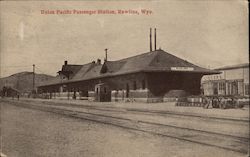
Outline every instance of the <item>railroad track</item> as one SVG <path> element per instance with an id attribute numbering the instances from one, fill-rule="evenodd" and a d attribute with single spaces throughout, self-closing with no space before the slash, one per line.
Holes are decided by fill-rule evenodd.
<path id="1" fill-rule="evenodd" d="M 88 112 L 72 110 L 73 109 L 60 108 L 55 105 L 46 106 L 41 104 L 42 105 L 36 105 L 28 103 L 20 102 L 16 103 L 16 102 L 9 101 L 8 103 L 18 106 L 45 111 L 68 116 L 70 117 L 82 119 L 99 123 L 111 125 L 122 128 L 137 131 L 148 133 L 155 135 L 177 139 L 183 141 L 190 142 L 198 144 L 227 150 L 241 153 L 246 154 L 248 153 L 248 146 L 249 140 L 248 138 L 235 136 L 221 133 L 217 133 L 201 130 L 187 128 L 170 125 L 139 120 L 136 121 L 132 119 L 121 117 L 114 116 L 103 114 L 92 113 Z"/>
<path id="2" fill-rule="evenodd" d="M 43 103 L 43 104 L 55 106 L 65 106 L 66 108 L 69 107 L 70 109 L 77 108 L 76 110 L 78 110 L 80 109 L 82 113 L 86 113 L 87 114 L 91 112 L 93 114 L 104 116 L 119 118 L 126 117 L 130 117 L 126 115 L 128 114 L 141 115 L 153 115 L 162 116 L 166 118 L 167 118 L 171 117 L 167 114 L 154 114 L 146 112 L 145 114 L 144 112 L 128 111 L 123 109 L 121 110 L 118 108 L 113 107 L 110 109 L 102 108 L 93 106 L 89 106 L 85 105 L 86 106 L 81 106 L 73 104 L 74 105 L 68 104 L 59 104 L 51 102 L 45 102 L 47 103 Z M 192 121 L 196 119 L 193 118 L 198 118 L 195 120 L 198 120 L 200 124 L 202 121 L 200 120 L 204 120 L 204 123 L 206 123 L 209 121 L 214 121 L 214 119 L 209 119 L 202 117 L 203 118 L 195 117 L 191 117 L 193 116 L 189 117 L 191 122 Z M 235 137 L 235 135 L 223 134 L 218 131 L 216 132 L 215 133 L 213 129 L 213 133 L 215 134 L 222 135 L 226 135 L 239 138 L 244 138 L 245 134 L 240 136 L 236 135 Z M 179 129 L 184 127 L 179 127 L 175 125 L 170 125 L 158 123 L 155 123 L 151 121 L 147 123 L 149 123 L 163 125 L 179 128 Z M 187 118 L 187 116 L 182 117 L 180 114 L 172 116 L 175 118 L 181 118 L 186 120 Z M 209 131 L 205 131 L 205 129 L 202 130 L 198 129 L 193 129 L 191 130 L 195 130 L 203 132 L 211 132 L 211 130 Z M 241 121 L 237 121 L 237 124 L 245 125 L 244 127 L 249 124 L 244 122 L 242 123 L 238 123 Z M 225 121 L 221 120 L 219 122 L 221 123 L 225 123 Z M 140 122 L 140 119 L 141 118 L 137 118 L 138 120 L 136 121 Z M 126 118 L 122 118 L 124 119 L 131 120 L 131 117 L 130 119 Z M 218 121 L 219 120 L 216 120 L 216 124 L 218 124 Z M 117 116 L 109 116 L 111 115 L 119 115 Z M 87 112 L 83 112 L 82 109 L 86 111 Z M 191 128 L 184 128 L 186 129 L 190 129 Z M 235 124 L 234 120 L 233 123 L 234 124 Z M 173 115 L 171 114 L 170 114 L 171 116 Z"/>
<path id="3" fill-rule="evenodd" d="M 128 112 L 136 114 L 145 114 L 167 116 L 176 116 L 186 118 L 190 117 L 193 118 L 203 119 L 215 121 L 225 123 L 235 123 L 243 125 L 247 125 L 249 124 L 249 120 L 247 119 L 235 119 L 231 118 L 215 117 L 211 116 L 197 115 L 184 113 L 180 113 L 172 111 L 168 111 L 150 110 L 144 109 L 126 108 L 120 108 L 105 106 L 106 107 L 94 106 L 86 105 L 82 104 L 64 103 L 59 103 L 43 101 L 40 103 L 56 106 L 66 106 L 82 108 L 90 109 L 95 110 L 113 112 L 117 112 L 121 113 Z M 28 102 L 35 102 L 33 101 L 25 100 L 23 101 Z"/>

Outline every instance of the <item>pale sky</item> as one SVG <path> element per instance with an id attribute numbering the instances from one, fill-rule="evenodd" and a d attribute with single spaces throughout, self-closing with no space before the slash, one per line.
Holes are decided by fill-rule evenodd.
<path id="1" fill-rule="evenodd" d="M 212 68 L 249 62 L 248 37 L 248 12 L 247 1 L 241 0 L 202 0 L 204 1 L 192 0 L 185 1 L 177 0 L 153 0 L 121 1 L 117 2 L 108 0 L 104 2 L 98 1 L 74 1 L 70 2 L 62 1 L 42 1 L 38 2 L 26 1 L 21 2 L 9 1 L 1 1 L 0 4 L 0 38 L 0 77 L 4 77 L 18 72 L 27 71 L 32 71 L 32 64 L 36 65 L 38 73 L 43 73 L 53 75 L 60 69 L 64 61 L 67 59 L 69 64 L 83 64 L 88 63 L 99 58 L 103 61 L 104 55 L 104 49 L 108 47 L 108 60 L 116 60 L 147 52 L 149 51 L 149 27 L 157 28 L 157 47 L 176 56 L 187 60 L 199 66 Z M 120 9 L 125 10 L 138 10 L 145 9 L 153 11 L 153 15 L 106 15 L 102 14 L 94 15 L 75 14 L 61 15 L 47 15 L 41 14 L 41 10 L 58 10 L 116 10 Z"/>

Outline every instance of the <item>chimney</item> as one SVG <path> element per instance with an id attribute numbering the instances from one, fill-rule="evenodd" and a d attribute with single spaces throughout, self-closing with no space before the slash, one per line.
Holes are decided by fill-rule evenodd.
<path id="1" fill-rule="evenodd" d="M 107 50 L 108 50 L 106 47 L 105 52 L 105 57 L 104 61 L 107 61 L 108 57 L 107 59 L 107 52 L 108 54 Z"/>
<path id="2" fill-rule="evenodd" d="M 100 65 L 101 65 L 101 59 L 97 59 L 97 64 Z"/>
<path id="3" fill-rule="evenodd" d="M 67 65 L 69 63 L 66 61 L 64 61 L 64 65 Z"/>
<path id="4" fill-rule="evenodd" d="M 156 51 L 156 29 L 155 27 L 154 37 L 155 41 L 154 39 L 154 48 Z"/>
<path id="5" fill-rule="evenodd" d="M 152 28 L 150 28 L 150 53 L 152 50 Z"/>

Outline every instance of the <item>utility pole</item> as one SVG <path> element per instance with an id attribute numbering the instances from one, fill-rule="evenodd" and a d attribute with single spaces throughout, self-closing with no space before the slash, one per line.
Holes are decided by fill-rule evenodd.
<path id="1" fill-rule="evenodd" d="M 152 50 L 152 28 L 150 28 L 150 37 L 149 35 L 150 39 L 150 53 Z"/>
<path id="2" fill-rule="evenodd" d="M 2 135 L 3 137 L 2 132 L 3 127 L 1 126 L 3 126 L 2 123 L 2 113 L 3 115 L 2 110 L 2 103 L 0 103 L 0 153 L 2 153 L 2 143 L 3 145 L 2 140 Z M 0 154 L 1 157 L 3 155 L 1 154 Z"/>
<path id="3" fill-rule="evenodd" d="M 35 64 L 33 64 L 33 93 L 35 90 Z"/>
<path id="4" fill-rule="evenodd" d="M 154 40 L 155 38 L 154 44 L 155 52 L 156 50 L 156 29 L 155 27 L 154 36 Z"/>

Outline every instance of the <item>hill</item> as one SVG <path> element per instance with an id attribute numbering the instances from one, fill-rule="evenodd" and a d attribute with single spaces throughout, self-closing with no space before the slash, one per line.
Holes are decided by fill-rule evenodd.
<path id="1" fill-rule="evenodd" d="M 3 86 L 10 86 L 16 89 L 17 89 L 22 92 L 28 92 L 32 90 L 33 86 L 33 72 L 20 72 L 7 77 L 1 78 L 0 79 L 0 90 L 2 90 Z M 49 79 L 54 78 L 54 76 L 52 76 L 44 74 L 35 74 L 35 85 L 37 85 Z"/>

